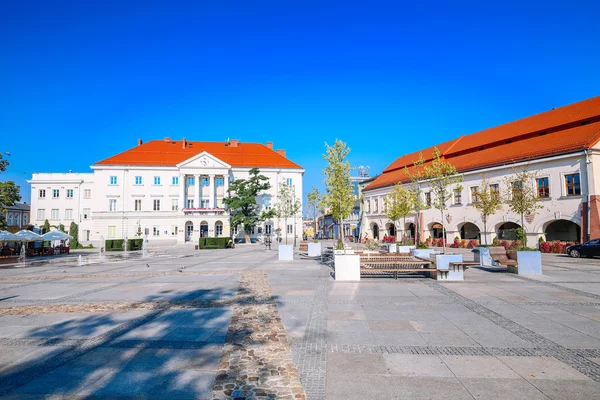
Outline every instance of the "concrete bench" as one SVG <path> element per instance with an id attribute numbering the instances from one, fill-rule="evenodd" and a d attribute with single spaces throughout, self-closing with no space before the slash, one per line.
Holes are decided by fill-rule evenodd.
<path id="1" fill-rule="evenodd" d="M 370 258 L 361 256 L 360 261 L 360 269 L 361 275 L 370 275 L 393 274 L 395 279 L 397 279 L 399 273 L 421 273 L 426 272 L 431 273 L 435 273 L 435 268 L 431 268 L 431 262 L 417 260 L 411 257 L 391 257 L 387 256 L 381 257 L 372 257 Z"/>

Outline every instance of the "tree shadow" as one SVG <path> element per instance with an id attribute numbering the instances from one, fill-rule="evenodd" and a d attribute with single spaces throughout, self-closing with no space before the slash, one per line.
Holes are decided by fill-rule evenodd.
<path id="1" fill-rule="evenodd" d="M 267 334 L 261 330 L 271 322 L 280 321 L 278 313 L 263 319 L 262 326 L 240 323 L 244 319 L 234 315 L 234 308 L 276 307 L 275 296 L 240 286 L 239 288 L 223 287 L 185 291 L 166 290 L 147 296 L 130 311 L 93 314 L 36 314 L 29 316 L 1 317 L 0 323 L 10 329 L 3 340 L 0 332 L 0 345 L 11 348 L 14 357 L 4 360 L 5 368 L 0 368 L 0 396 L 11 395 L 17 398 L 35 395 L 77 396 L 90 399 L 117 396 L 140 396 L 161 399 L 213 398 L 215 383 L 223 383 L 233 375 L 236 383 L 220 390 L 236 391 L 260 386 L 282 367 L 275 359 L 267 358 L 252 360 L 258 374 L 246 374 L 232 363 L 224 367 L 221 359 L 225 348 L 250 352 L 284 338 Z M 276 392 L 260 389 L 265 395 Z"/>

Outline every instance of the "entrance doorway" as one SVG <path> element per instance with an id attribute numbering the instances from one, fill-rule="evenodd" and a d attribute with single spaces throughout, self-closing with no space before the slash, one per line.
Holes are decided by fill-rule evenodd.
<path id="1" fill-rule="evenodd" d="M 190 241 L 192 237 L 193 233 L 193 224 L 191 221 L 187 221 L 185 224 L 185 241 Z"/>
<path id="2" fill-rule="evenodd" d="M 204 221 L 202 221 L 200 225 L 200 237 L 208 237 L 208 222 Z"/>

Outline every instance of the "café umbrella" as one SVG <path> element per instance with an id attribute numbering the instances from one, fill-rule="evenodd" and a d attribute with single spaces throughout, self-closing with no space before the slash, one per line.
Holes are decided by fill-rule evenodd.
<path id="1" fill-rule="evenodd" d="M 55 230 L 56 231 L 51 231 L 41 236 L 41 238 L 45 241 L 57 241 L 71 239 L 73 237 L 61 231 Z"/>
<path id="2" fill-rule="evenodd" d="M 18 241 L 21 239 L 14 234 L 10 232 L 3 230 L 1 231 L 0 232 L 0 242 L 7 242 Z"/>
<path id="3" fill-rule="evenodd" d="M 22 230 L 18 232 L 14 235 L 19 239 L 15 239 L 22 242 L 30 242 L 43 241 L 43 239 L 41 235 L 39 235 L 32 231 L 26 230 Z"/>

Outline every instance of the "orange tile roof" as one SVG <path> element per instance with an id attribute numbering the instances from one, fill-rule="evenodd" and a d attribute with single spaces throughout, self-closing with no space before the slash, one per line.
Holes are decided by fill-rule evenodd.
<path id="1" fill-rule="evenodd" d="M 466 136 L 462 136 L 454 140 L 442 144 L 438 147 L 445 159 L 453 164 L 460 173 L 473 170 L 579 151 L 592 147 L 600 141 L 600 96 L 577 103 Z M 398 157 L 386 170 L 364 189 L 369 190 L 387 186 L 400 182 L 407 182 L 408 178 L 404 171 L 404 167 L 411 169 L 414 161 L 418 159 L 419 152 Z M 427 163 L 433 158 L 433 146 L 422 151 Z"/>
<path id="2" fill-rule="evenodd" d="M 130 149 L 96 163 L 95 165 L 118 165 L 141 166 L 174 166 L 203 152 L 207 152 L 222 161 L 234 167 L 283 168 L 303 168 L 263 144 L 239 142 L 237 147 L 230 146 L 228 142 L 196 142 L 188 141 L 184 149 L 182 141 L 170 140 L 154 140 Z"/>

